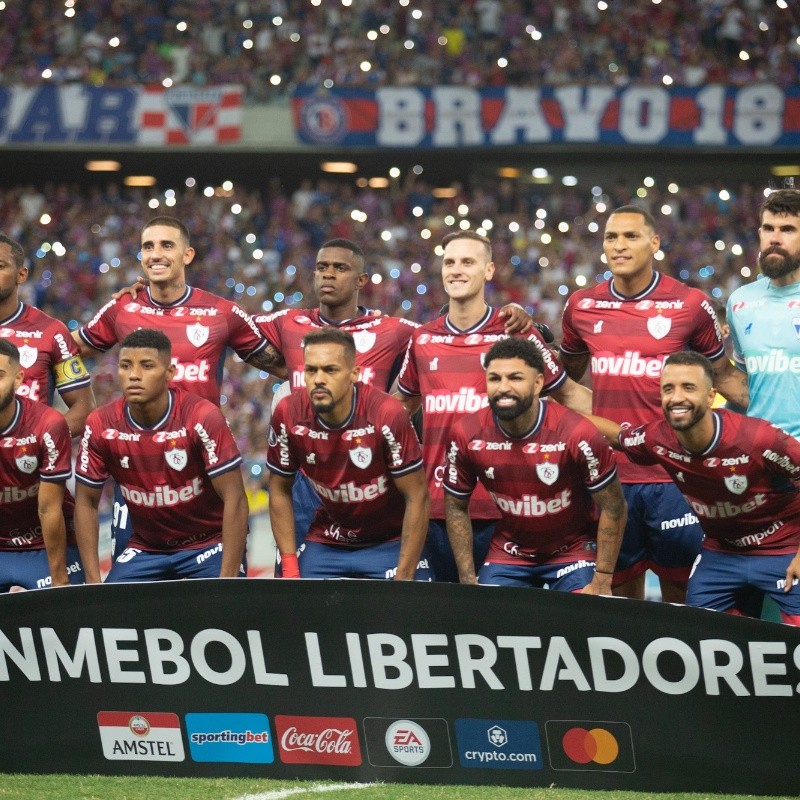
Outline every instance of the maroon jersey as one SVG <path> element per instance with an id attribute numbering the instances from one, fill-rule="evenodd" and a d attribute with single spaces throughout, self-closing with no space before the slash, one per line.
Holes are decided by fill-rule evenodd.
<path id="1" fill-rule="evenodd" d="M 496 341 L 506 338 L 505 323 L 498 310 L 488 307 L 480 323 L 463 332 L 450 323 L 449 316 L 442 316 L 418 328 L 411 338 L 398 381 L 399 391 L 410 396 L 421 395 L 423 414 L 423 454 L 431 497 L 431 519 L 445 519 L 442 482 L 446 447 L 452 424 L 466 413 L 474 412 L 487 405 L 485 370 L 483 364 L 484 356 Z M 541 352 L 545 364 L 544 393 L 552 392 L 566 382 L 567 376 L 537 330 L 533 329 L 524 336 L 533 342 Z M 495 504 L 481 485 L 473 494 L 470 506 L 470 516 L 474 519 L 498 519 L 499 515 Z"/>
<path id="2" fill-rule="evenodd" d="M 172 344 L 172 361 L 176 368 L 175 378 L 170 382 L 219 405 L 220 399 L 220 388 L 226 351 L 230 347 L 245 361 L 267 345 L 249 315 L 232 302 L 205 291 L 187 286 L 185 295 L 171 304 L 161 304 L 152 299 L 148 288 L 140 290 L 134 301 L 127 295 L 104 306 L 89 323 L 79 330 L 79 335 L 90 346 L 98 350 L 105 351 L 124 339 L 128 334 L 140 328 L 155 328 L 167 335 Z"/>
<path id="3" fill-rule="evenodd" d="M 18 308 L 11 316 L 0 322 L 0 337 L 13 343 L 20 350 L 20 363 L 24 371 L 23 381 L 17 393 L 48 405 L 52 404 L 55 389 L 61 394 L 90 385 L 90 377 L 80 356 L 79 349 L 64 323 L 51 317 L 33 306 L 20 302 Z"/>
<path id="4" fill-rule="evenodd" d="M 388 391 L 398 371 L 409 340 L 418 324 L 401 318 L 379 315 L 375 312 L 359 306 L 359 316 L 345 321 L 337 322 L 327 320 L 318 309 L 309 310 L 285 309 L 266 316 L 258 316 L 253 319 L 263 335 L 283 356 L 290 374 L 292 388 L 305 388 L 302 338 L 313 330 L 328 326 L 337 327 L 352 334 L 356 345 L 356 363 L 361 369 L 360 381 Z"/>
<path id="5" fill-rule="evenodd" d="M 716 408 L 713 412 L 714 435 L 708 447 L 701 454 L 691 454 L 682 448 L 674 431 L 664 419 L 630 430 L 622 430 L 619 442 L 633 462 L 645 465 L 661 464 L 686 498 L 706 535 L 703 547 L 724 552 L 775 555 L 795 553 L 800 545 L 800 493 L 792 481 L 800 480 L 800 442 L 764 420 Z"/>
<path id="6" fill-rule="evenodd" d="M 561 350 L 568 355 L 590 354 L 594 414 L 636 426 L 662 418 L 660 399 L 660 376 L 664 360 L 674 352 L 692 349 L 714 361 L 724 354 L 724 346 L 714 310 L 708 298 L 702 292 L 656 272 L 649 286 L 634 297 L 626 297 L 615 291 L 611 281 L 573 292 L 564 308 Z M 625 483 L 663 483 L 669 479 L 663 470 L 638 467 L 622 456 L 619 461 L 620 480 Z"/>
<path id="7" fill-rule="evenodd" d="M 17 397 L 15 414 L 10 424 L 0 431 L 0 546 L 0 550 L 10 551 L 43 549 L 44 545 L 38 513 L 38 494 L 41 481 L 64 483 L 72 476 L 71 456 L 72 450 L 70 433 L 64 416 L 47 406 L 24 397 Z M 72 523 L 74 502 L 72 496 L 65 490 L 64 511 L 70 543 L 74 542 Z"/>
<path id="8" fill-rule="evenodd" d="M 455 421 L 450 435 L 445 466 L 444 489 L 456 497 L 467 498 L 479 483 L 488 490 L 501 515 L 492 537 L 487 560 L 497 563 L 517 564 L 562 563 L 594 556 L 598 516 L 590 494 L 605 487 L 616 478 L 616 458 L 606 441 L 587 419 L 556 403 L 540 400 L 537 420 L 529 432 L 517 438 L 504 432 L 489 407 Z"/>
<path id="9" fill-rule="evenodd" d="M 347 546 L 362 546 L 399 538 L 405 511 L 405 501 L 392 480 L 422 468 L 422 458 L 418 440 L 403 405 L 393 397 L 368 385 L 357 384 L 354 388 L 355 400 L 352 414 L 342 426 L 332 428 L 316 415 L 305 390 L 297 390 L 279 402 L 272 416 L 267 464 L 271 472 L 290 477 L 301 469 L 320 497 L 321 503 L 306 538 L 310 541 Z"/>
<path id="10" fill-rule="evenodd" d="M 92 412 L 87 419 L 76 463 L 76 479 L 89 486 L 100 489 L 110 476 L 116 481 L 129 509 L 134 531 L 128 546 L 150 552 L 168 552 L 203 548 L 221 541 L 223 505 L 210 480 L 240 466 L 242 459 L 222 412 L 211 403 L 189 392 L 171 389 L 167 411 L 159 422 L 148 429 L 133 421 L 123 397 Z"/>

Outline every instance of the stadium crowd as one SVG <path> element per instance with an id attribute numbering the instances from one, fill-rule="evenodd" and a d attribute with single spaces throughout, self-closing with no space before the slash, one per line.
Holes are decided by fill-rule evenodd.
<path id="1" fill-rule="evenodd" d="M 766 79 L 787 88 L 800 81 L 800 24 L 790 4 L 751 0 L 654 0 L 651 5 L 620 0 L 569 0 L 556 4 L 539 0 L 468 0 L 462 3 L 421 0 L 210 0 L 189 3 L 182 0 L 118 0 L 66 0 L 54 24 L 55 2 L 10 0 L 0 8 L 0 80 L 1 84 L 80 83 L 111 86 L 244 84 L 250 102 L 282 101 L 297 85 L 317 87 L 431 85 L 503 86 L 536 83 L 562 84 L 575 81 L 606 84 L 659 83 L 693 86 L 716 82 L 740 85 Z"/>
<path id="2" fill-rule="evenodd" d="M 141 272 L 138 257 L 142 222 L 162 212 L 185 220 L 199 256 L 188 270 L 190 283 L 236 301 L 253 315 L 289 307 L 314 307 L 313 267 L 319 246 L 328 238 L 347 237 L 362 245 L 371 279 L 360 295 L 362 305 L 421 322 L 435 318 L 446 299 L 439 277 L 441 260 L 435 249 L 446 233 L 466 227 L 483 230 L 492 239 L 498 272 L 487 288 L 487 300 L 495 306 L 517 301 L 559 335 L 561 310 L 568 293 L 603 279 L 601 230 L 608 211 L 631 201 L 656 214 L 662 235 L 661 266 L 668 273 L 722 301 L 756 272 L 758 212 L 764 193 L 755 185 L 726 186 L 710 184 L 658 186 L 646 178 L 640 186 L 620 182 L 608 187 L 530 186 L 508 179 L 471 188 L 455 183 L 443 199 L 422 178 L 410 173 L 408 181 L 382 190 L 329 180 L 307 181 L 291 192 L 273 183 L 263 192 L 237 186 L 206 191 L 196 185 L 158 191 L 108 184 L 83 191 L 67 184 L 17 186 L 0 192 L 0 228 L 23 245 L 30 262 L 30 276 L 21 293 L 28 301 L 74 328 L 89 321 L 119 287 L 131 284 Z M 275 378 L 257 372 L 234 357 L 226 374 L 223 405 L 247 464 L 259 474 Z M 93 386 L 99 404 L 107 401 L 116 391 L 115 354 L 92 361 Z"/>

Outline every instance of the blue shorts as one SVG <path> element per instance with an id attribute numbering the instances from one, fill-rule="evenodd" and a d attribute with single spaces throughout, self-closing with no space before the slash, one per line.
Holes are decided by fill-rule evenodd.
<path id="1" fill-rule="evenodd" d="M 125 582 L 148 582 L 153 581 L 202 578 L 219 578 L 222 562 L 222 544 L 215 544 L 205 548 L 190 550 L 180 550 L 168 553 L 148 552 L 129 547 L 118 556 L 105 580 L 106 583 Z M 240 577 L 246 577 L 246 557 L 240 568 Z"/>
<path id="2" fill-rule="evenodd" d="M 320 499 L 307 478 L 303 473 L 297 472 L 292 487 L 292 503 L 295 526 L 296 549 L 299 550 L 321 503 Z M 276 578 L 282 576 L 282 572 L 279 557 L 276 557 L 275 569 L 274 574 Z"/>
<path id="3" fill-rule="evenodd" d="M 26 589 L 48 588 L 52 582 L 46 550 L 41 548 L 34 550 L 0 551 L 0 593 L 7 593 L 12 586 L 19 586 Z M 68 578 L 70 584 L 76 585 L 84 583 L 84 575 L 77 545 L 68 545 L 66 555 Z"/>
<path id="4" fill-rule="evenodd" d="M 526 565 L 485 562 L 478 572 L 478 582 L 482 585 L 494 585 L 539 588 L 547 588 L 558 591 L 569 592 L 578 592 L 591 582 L 594 576 L 595 561 L 579 560 L 581 561 L 535 565 Z"/>
<path id="5" fill-rule="evenodd" d="M 430 557 L 434 580 L 442 582 L 459 583 L 458 571 L 455 562 L 447 533 L 445 520 L 437 519 L 430 519 L 427 538 L 427 546 Z M 484 563 L 496 522 L 495 520 L 472 520 L 473 538 L 473 557 L 476 571 Z"/>
<path id="6" fill-rule="evenodd" d="M 628 515 L 614 580 L 616 586 L 642 574 L 648 569 L 667 579 L 685 581 L 700 550 L 704 534 L 697 518 L 676 486 L 670 482 L 650 484 L 623 484 L 622 488 L 628 507 Z"/>
<path id="7" fill-rule="evenodd" d="M 111 558 L 114 562 L 126 548 L 133 532 L 133 528 L 127 505 L 118 485 L 115 481 L 113 487 L 113 507 L 111 525 Z"/>
<path id="8" fill-rule="evenodd" d="M 736 611 L 748 616 L 759 616 L 761 600 L 765 595 L 770 597 L 779 608 L 782 616 L 800 616 L 800 586 L 795 582 L 789 592 L 784 592 L 786 570 L 795 555 L 748 555 L 736 553 L 725 553 L 703 548 L 690 577 L 687 595 L 687 605 L 721 611 Z"/>
<path id="9" fill-rule="evenodd" d="M 367 578 L 383 580 L 390 580 L 394 578 L 400 551 L 400 539 L 357 548 L 351 548 L 316 542 L 306 542 L 301 546 L 298 556 L 298 560 L 301 577 L 321 579 L 334 578 Z M 432 581 L 432 576 L 427 555 L 424 548 L 415 573 L 415 581 Z"/>

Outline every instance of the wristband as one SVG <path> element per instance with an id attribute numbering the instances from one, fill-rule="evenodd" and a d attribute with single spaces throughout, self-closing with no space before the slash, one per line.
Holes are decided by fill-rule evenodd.
<path id="1" fill-rule="evenodd" d="M 280 563 L 282 575 L 283 578 L 300 578 L 298 559 L 296 553 L 291 553 L 289 554 L 281 554 L 280 559 Z"/>
<path id="2" fill-rule="evenodd" d="M 602 571 L 595 568 L 595 573 L 599 574 L 608 575 L 612 575 L 615 573 L 612 571 Z"/>

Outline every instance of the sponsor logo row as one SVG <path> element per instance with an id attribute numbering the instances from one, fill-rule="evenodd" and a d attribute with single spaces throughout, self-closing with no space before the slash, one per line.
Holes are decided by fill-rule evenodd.
<path id="1" fill-rule="evenodd" d="M 275 715 L 274 736 L 267 716 L 259 713 L 189 713 L 184 716 L 185 739 L 178 714 L 163 712 L 102 711 L 96 716 L 105 759 L 131 761 L 186 761 L 185 740 L 191 761 L 272 764 L 277 757 L 283 764 L 308 764 L 356 767 L 366 762 L 375 767 L 449 768 L 454 766 L 454 747 L 461 768 L 539 770 L 545 767 L 545 751 L 552 770 L 634 772 L 636 767 L 630 726 L 622 722 L 579 720 L 551 720 L 544 723 L 544 739 L 540 734 L 540 725 L 532 721 L 466 718 L 456 719 L 452 728 L 443 718 L 399 718 L 369 717 L 362 719 L 362 740 L 355 718 Z"/>

